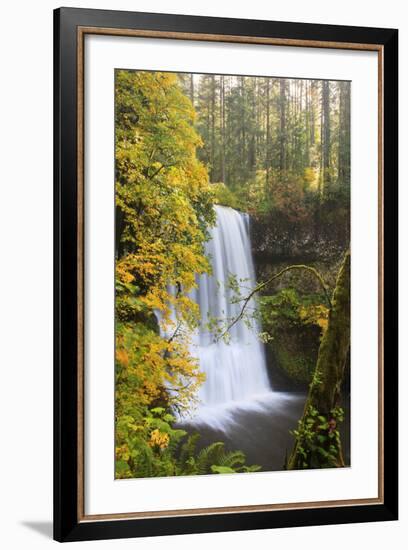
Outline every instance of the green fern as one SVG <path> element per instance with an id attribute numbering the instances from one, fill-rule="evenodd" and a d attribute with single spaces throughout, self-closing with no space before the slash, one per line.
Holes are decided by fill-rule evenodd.
<path id="1" fill-rule="evenodd" d="M 221 466 L 233 468 L 244 466 L 246 458 L 245 455 L 242 451 L 236 450 L 237 451 L 232 451 L 225 453 L 220 458 L 218 465 Z"/>
<path id="2" fill-rule="evenodd" d="M 197 474 L 204 474 L 211 473 L 211 465 L 218 465 L 224 454 L 224 442 L 215 442 L 210 445 L 202 449 L 197 456 Z"/>
<path id="3" fill-rule="evenodd" d="M 178 475 L 202 475 L 214 473 L 219 474 L 246 472 L 255 472 L 262 468 L 257 465 L 245 465 L 246 458 L 244 453 L 239 450 L 226 452 L 224 442 L 215 442 L 203 448 L 195 455 L 195 451 L 199 436 L 197 433 L 188 438 L 181 448 L 178 464 Z"/>
<path id="4" fill-rule="evenodd" d="M 177 471 L 180 473 L 177 475 L 190 475 L 195 473 L 196 467 L 195 459 L 194 455 L 196 450 L 197 443 L 200 437 L 198 433 L 193 434 L 188 436 L 187 440 L 182 444 L 177 462 Z"/>

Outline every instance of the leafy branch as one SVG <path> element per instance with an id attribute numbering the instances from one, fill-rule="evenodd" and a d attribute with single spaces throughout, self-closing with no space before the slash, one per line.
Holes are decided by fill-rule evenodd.
<path id="1" fill-rule="evenodd" d="M 313 267 L 301 264 L 288 266 L 277 273 L 265 281 L 254 287 L 245 298 L 240 299 L 243 303 L 240 313 L 236 316 L 219 337 L 220 340 L 228 333 L 233 326 L 243 318 L 246 309 L 253 296 L 260 291 L 287 272 L 295 270 L 304 270 L 314 275 L 317 279 L 324 292 L 329 308 L 330 309 L 332 305 L 328 288 L 321 274 Z"/>

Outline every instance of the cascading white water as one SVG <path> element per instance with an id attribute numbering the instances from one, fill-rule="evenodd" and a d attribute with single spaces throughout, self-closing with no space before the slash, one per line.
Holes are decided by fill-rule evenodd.
<path id="1" fill-rule="evenodd" d="M 200 275 L 197 279 L 198 286 L 189 295 L 199 304 L 201 315 L 201 326 L 193 338 L 192 352 L 199 360 L 201 371 L 205 373 L 206 379 L 200 389 L 199 396 L 200 403 L 194 416 L 198 420 L 208 416 L 208 409 L 221 408 L 240 407 L 271 391 L 267 373 L 263 345 L 257 337 L 258 325 L 253 320 L 250 327 L 243 319 L 236 322 L 230 330 L 230 339 L 228 343 L 216 338 L 208 327 L 208 321 L 212 318 L 218 319 L 222 324 L 227 325 L 231 319 L 236 319 L 242 308 L 242 302 L 233 302 L 237 294 L 231 286 L 231 275 L 240 285 L 240 294 L 245 297 L 256 284 L 249 235 L 249 217 L 231 208 L 215 205 L 216 225 L 210 229 L 210 238 L 204 248 L 212 266 L 212 275 Z M 257 307 L 256 301 L 252 298 L 245 309 L 249 312 Z"/>

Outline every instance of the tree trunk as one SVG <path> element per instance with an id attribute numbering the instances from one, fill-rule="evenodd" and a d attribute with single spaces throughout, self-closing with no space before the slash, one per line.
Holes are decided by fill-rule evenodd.
<path id="1" fill-rule="evenodd" d="M 241 158 L 242 166 L 245 166 L 246 154 L 246 127 L 245 104 L 245 77 L 239 77 L 239 82 L 241 99 L 240 106 L 240 114 L 241 118 L 240 123 L 241 147 L 240 146 L 241 154 Z"/>
<path id="2" fill-rule="evenodd" d="M 348 250 L 341 266 L 332 298 L 332 304 L 329 314 L 328 326 L 320 344 L 316 368 L 304 409 L 303 415 L 299 425 L 305 427 L 313 414 L 315 418 L 324 417 L 328 423 L 327 434 L 320 432 L 320 437 L 326 437 L 327 443 L 331 441 L 328 437 L 336 423 L 333 419 L 333 411 L 338 405 L 340 394 L 350 342 L 350 254 Z M 305 456 L 305 444 L 297 438 L 287 464 L 287 469 L 295 469 L 312 466 L 310 462 L 311 456 L 307 451 Z M 337 454 L 337 465 L 344 465 L 341 450 L 341 445 L 338 445 Z M 311 430 L 315 426 L 310 422 Z M 308 463 L 305 467 L 305 459 Z"/>
<path id="3" fill-rule="evenodd" d="M 340 82 L 339 101 L 339 130 L 338 153 L 338 182 L 342 185 L 349 185 L 350 181 L 350 82 Z"/>
<path id="4" fill-rule="evenodd" d="M 310 81 L 309 84 L 306 80 L 305 87 L 305 130 L 306 134 L 305 155 L 305 163 L 304 161 L 306 167 L 310 167 L 310 145 L 311 137 L 310 139 L 311 129 L 311 121 L 310 98 Z"/>
<path id="5" fill-rule="evenodd" d="M 316 114 L 315 109 L 318 84 L 317 81 L 313 80 L 310 86 L 310 122 L 311 120 L 310 128 L 310 145 L 313 146 L 315 145 L 315 134 Z"/>
<path id="6" fill-rule="evenodd" d="M 320 116 L 320 144 L 319 167 L 319 173 L 318 190 L 318 194 L 320 198 L 323 194 L 324 188 L 324 118 L 323 101 L 321 101 Z M 322 84 L 322 98 L 323 96 L 323 82 Z"/>
<path id="7" fill-rule="evenodd" d="M 268 77 L 266 80 L 266 153 L 265 157 L 266 171 L 266 187 L 269 192 L 270 172 L 271 167 L 270 154 L 271 150 L 270 127 L 270 80 Z"/>
<path id="8" fill-rule="evenodd" d="M 280 94 L 279 98 L 280 124 L 279 129 L 280 145 L 279 166 L 281 173 L 286 170 L 287 166 L 287 155 L 286 114 L 286 83 L 285 79 L 280 79 Z"/>
<path id="9" fill-rule="evenodd" d="M 225 85 L 224 76 L 221 76 L 220 102 L 220 107 L 221 129 L 221 181 L 225 184 L 226 180 L 225 165 Z"/>
<path id="10" fill-rule="evenodd" d="M 216 89 L 215 82 L 215 76 L 211 74 L 211 135 L 211 158 L 210 162 L 211 166 L 211 180 L 212 182 L 216 181 L 216 177 L 215 154 L 215 87 Z"/>
<path id="11" fill-rule="evenodd" d="M 323 173 L 322 192 L 325 193 L 330 187 L 331 181 L 330 166 L 331 144 L 330 112 L 330 90 L 328 81 L 323 81 L 322 86 L 322 107 L 323 119 L 322 123 L 323 125 L 322 129 L 323 143 Z"/>

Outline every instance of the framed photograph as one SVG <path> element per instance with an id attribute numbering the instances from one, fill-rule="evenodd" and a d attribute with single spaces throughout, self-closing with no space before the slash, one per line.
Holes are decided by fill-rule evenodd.
<path id="1" fill-rule="evenodd" d="M 397 520 L 397 30 L 63 8 L 54 17 L 55 210 L 54 537 L 66 541 L 391 520 Z"/>

